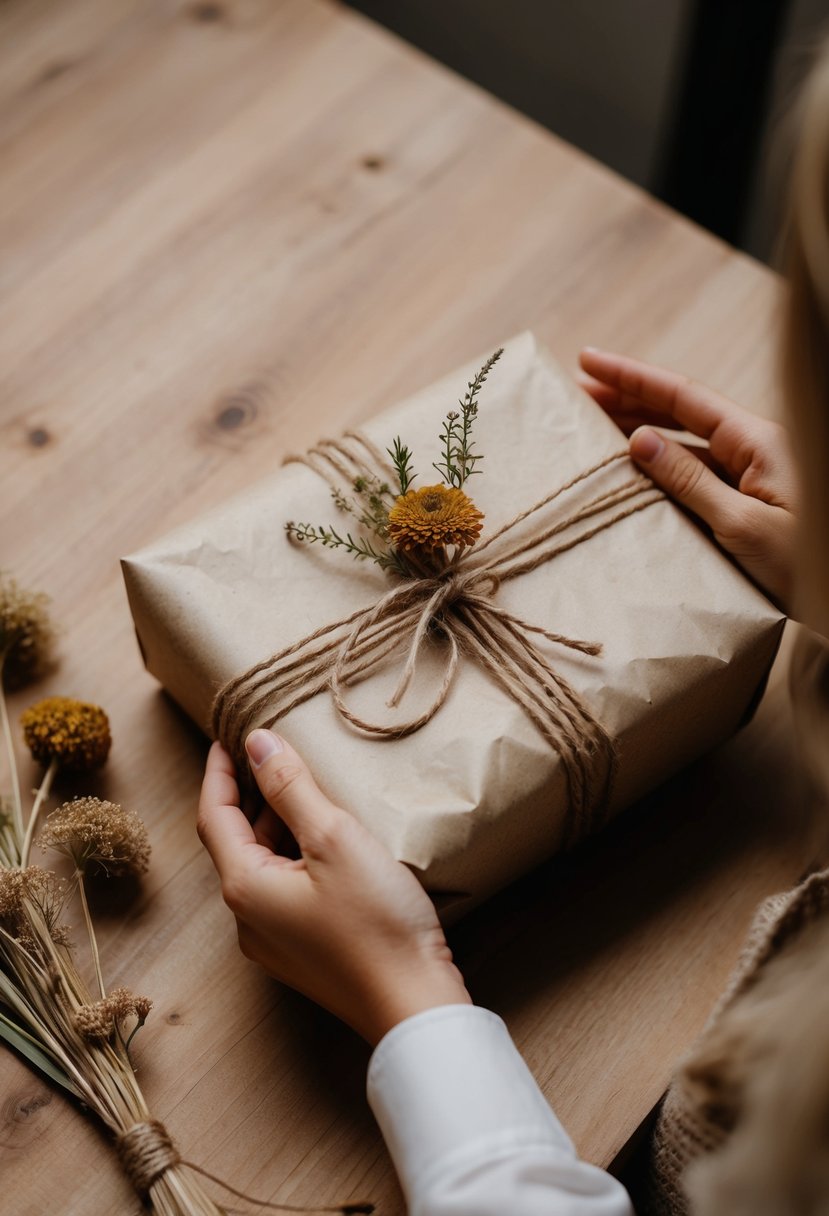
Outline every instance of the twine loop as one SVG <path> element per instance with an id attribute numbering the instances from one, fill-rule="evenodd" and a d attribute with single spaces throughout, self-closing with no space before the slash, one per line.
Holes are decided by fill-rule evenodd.
<path id="1" fill-rule="evenodd" d="M 511 614 L 494 599 L 502 584 L 534 569 L 632 515 L 664 499 L 663 493 L 631 464 L 627 449 L 611 454 L 550 492 L 470 550 L 460 550 L 441 567 L 424 557 L 419 575 L 397 582 L 372 605 L 322 627 L 227 682 L 217 693 L 213 708 L 213 732 L 244 772 L 244 738 L 254 726 L 272 727 L 292 709 L 328 689 L 338 713 L 356 729 L 373 738 L 395 740 L 419 730 L 441 709 L 453 684 L 462 654 L 474 660 L 524 711 L 561 758 L 568 791 L 568 814 L 564 830 L 565 845 L 594 828 L 608 804 L 617 762 L 616 745 L 584 701 L 541 650 L 536 639 L 591 657 L 601 653 L 601 643 L 565 636 Z M 388 707 L 397 708 L 412 683 L 424 643 L 430 637 L 441 636 L 450 648 L 440 681 L 427 708 L 409 720 L 380 722 L 359 714 L 346 703 L 345 689 L 367 677 L 404 645 L 407 653 Z M 339 441 L 325 441 L 304 456 L 288 459 L 305 463 L 337 489 L 341 478 L 390 477 L 385 456 L 363 435 L 351 431 Z M 627 481 L 595 493 L 588 501 L 542 520 L 532 532 L 519 526 L 571 490 L 623 461 L 634 474 Z"/>
<path id="2" fill-rule="evenodd" d="M 135 1124 L 117 1137 L 116 1147 L 121 1162 L 136 1192 L 143 1198 L 147 1197 L 152 1186 L 167 1170 L 181 1163 L 181 1158 L 168 1132 L 162 1123 L 152 1119 Z"/>

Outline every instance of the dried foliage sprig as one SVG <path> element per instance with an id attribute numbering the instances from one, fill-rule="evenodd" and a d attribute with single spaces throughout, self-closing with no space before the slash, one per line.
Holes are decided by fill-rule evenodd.
<path id="1" fill-rule="evenodd" d="M 332 493 L 336 508 L 353 516 L 363 529 L 362 534 L 342 533 L 331 525 L 289 522 L 284 526 L 290 539 L 298 543 L 319 543 L 327 548 L 340 549 L 357 560 L 368 560 L 405 578 L 440 570 L 449 559 L 447 549 L 459 553 L 479 538 L 484 516 L 462 489 L 484 456 L 474 450 L 473 428 L 477 417 L 480 393 L 491 371 L 504 351 L 500 348 L 491 355 L 470 382 L 457 410 L 448 411 L 440 434 L 441 459 L 432 465 L 441 475 L 442 483 L 414 490 L 412 486 L 417 477 L 412 451 L 398 435 L 387 450 L 395 472 L 400 492 L 393 496 L 388 485 L 374 478 L 359 477 L 351 485 L 358 498 L 357 503 L 337 488 Z"/>
<path id="2" fill-rule="evenodd" d="M 467 387 L 467 392 L 459 402 L 460 411 L 451 411 L 447 413 L 440 435 L 443 460 L 432 465 L 442 476 L 446 484 L 461 489 L 469 476 L 482 471 L 475 467 L 484 456 L 473 453 L 472 429 L 478 412 L 478 396 L 490 372 L 503 354 L 503 348 L 499 348 L 485 363 Z"/>
<path id="3" fill-rule="evenodd" d="M 78 774 L 102 766 L 110 753 L 111 739 L 108 717 L 99 706 L 65 697 L 49 697 L 34 704 L 21 717 L 22 732 L 34 759 L 46 769 L 25 819 L 3 684 L 0 680 L 0 711 L 13 789 L 12 800 L 0 799 L 0 1037 L 42 1074 L 82 1102 L 111 1131 L 124 1167 L 136 1188 L 158 1216 L 223 1216 L 225 1210 L 208 1195 L 196 1174 L 201 1173 L 242 1198 L 249 1198 L 196 1165 L 182 1160 L 162 1126 L 153 1120 L 134 1073 L 128 1049 L 152 1008 L 152 1000 L 120 986 L 107 990 L 86 888 L 89 872 L 99 868 L 111 876 L 140 875 L 147 869 L 150 851 L 146 828 L 138 816 L 116 804 L 93 797 L 78 797 L 49 814 L 40 844 L 67 857 L 74 864 L 71 880 L 59 878 L 53 871 L 27 863 L 35 829 L 57 770 Z M 18 681 L 42 672 L 53 636 L 42 596 L 29 594 L 0 575 L 0 672 L 12 671 Z M 92 954 L 97 995 L 93 995 L 76 962 L 65 919 L 66 907 L 77 894 Z M 369 1203 L 314 1210 L 340 1212 L 371 1212 Z M 280 1211 L 282 1205 L 254 1201 L 262 1207 Z"/>

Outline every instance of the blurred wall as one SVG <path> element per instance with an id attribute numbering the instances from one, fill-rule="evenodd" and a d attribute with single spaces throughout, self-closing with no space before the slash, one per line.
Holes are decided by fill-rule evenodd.
<path id="1" fill-rule="evenodd" d="M 629 178 L 652 191 L 762 259 L 772 258 L 784 157 L 775 154 L 770 132 L 787 108 L 810 59 L 820 29 L 829 26 L 829 0 L 494 0 L 349 0 L 353 5 Z M 700 183 L 708 183 L 708 199 L 695 197 Z M 733 207 L 720 206 L 730 191 Z M 722 29 L 722 45 L 710 46 Z M 718 160 L 713 146 L 722 134 Z"/>
<path id="2" fill-rule="evenodd" d="M 657 167 L 663 125 L 673 100 L 677 64 L 690 0 L 414 0 L 352 0 L 353 5 L 636 182 L 648 185 Z"/>

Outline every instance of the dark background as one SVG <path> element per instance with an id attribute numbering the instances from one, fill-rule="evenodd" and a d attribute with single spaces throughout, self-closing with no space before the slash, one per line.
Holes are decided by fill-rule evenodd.
<path id="1" fill-rule="evenodd" d="M 350 0 L 353 6 L 382 23 L 732 243 L 773 263 L 781 184 L 785 174 L 785 130 L 776 137 L 822 32 L 829 33 L 829 0 Z"/>

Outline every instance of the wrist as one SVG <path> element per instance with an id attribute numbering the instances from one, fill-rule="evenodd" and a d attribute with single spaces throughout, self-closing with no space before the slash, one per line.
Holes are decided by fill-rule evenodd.
<path id="1" fill-rule="evenodd" d="M 418 1013 L 441 1006 L 473 1003 L 459 970 L 453 963 L 441 963 L 421 971 L 410 971 L 405 974 L 393 973 L 384 977 L 384 982 L 366 1003 L 362 1025 L 356 1027 L 373 1048 L 395 1026 Z"/>

